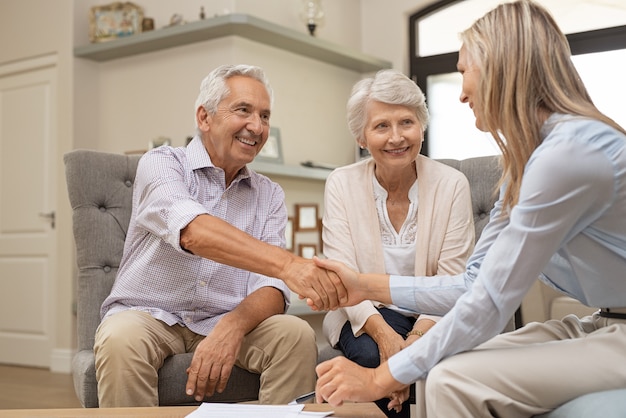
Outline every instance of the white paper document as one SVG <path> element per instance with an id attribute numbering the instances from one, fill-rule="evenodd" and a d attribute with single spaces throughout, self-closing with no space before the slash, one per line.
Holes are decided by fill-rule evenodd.
<path id="1" fill-rule="evenodd" d="M 186 418 L 282 418 L 327 417 L 333 414 L 333 411 L 323 412 L 311 412 L 303 410 L 304 405 L 269 405 L 247 404 L 209 403 L 202 403 L 196 410 L 186 416 Z"/>

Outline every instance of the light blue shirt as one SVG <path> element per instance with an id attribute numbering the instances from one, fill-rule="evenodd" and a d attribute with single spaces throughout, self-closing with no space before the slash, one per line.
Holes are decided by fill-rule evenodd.
<path id="1" fill-rule="evenodd" d="M 137 170 L 133 193 L 133 209 L 120 267 L 110 295 L 105 300 L 101 309 L 102 317 L 129 309 L 144 311 L 169 325 L 180 324 L 201 335 L 207 335 L 224 315 L 232 310 L 247 296 L 262 287 L 275 287 L 283 292 L 286 307 L 289 303 L 290 291 L 283 281 L 229 266 L 186 252 L 180 246 L 180 233 L 196 216 L 208 214 L 218 217 L 254 237 L 270 244 L 284 247 L 287 213 L 282 187 L 245 166 L 227 188 L 224 171 L 213 164 L 199 137 L 195 137 L 187 147 L 157 147 L 141 157 Z"/>
<path id="2" fill-rule="evenodd" d="M 538 277 L 548 285 L 592 307 L 626 307 L 626 136 L 603 123 L 585 118 L 555 114 L 547 120 L 542 129 L 543 142 L 534 152 L 526 165 L 518 203 L 506 217 L 501 217 L 502 201 L 498 200 L 464 273 L 456 276 L 438 276 L 434 279 L 390 277 L 391 298 L 394 304 L 418 312 L 445 316 L 438 324 L 413 344 L 389 359 L 390 372 L 395 379 L 406 384 L 424 377 L 442 358 L 471 349 L 500 333 L 521 303 L 524 296 Z"/>

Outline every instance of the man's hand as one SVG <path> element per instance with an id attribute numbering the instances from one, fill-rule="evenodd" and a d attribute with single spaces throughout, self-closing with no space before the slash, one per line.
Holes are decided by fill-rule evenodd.
<path id="1" fill-rule="evenodd" d="M 337 357 L 320 364 L 315 368 L 318 378 L 316 386 L 316 400 L 319 404 L 325 401 L 334 406 L 341 406 L 344 401 L 368 402 L 391 396 L 392 392 L 403 389 L 404 385 L 398 382 L 391 376 L 386 363 L 376 368 L 368 368 L 362 367 L 344 357 Z"/>
<path id="2" fill-rule="evenodd" d="M 202 401 L 205 396 L 211 396 L 216 392 L 221 393 L 225 389 L 243 340 L 244 334 L 235 329 L 230 329 L 224 322 L 223 318 L 209 335 L 200 342 L 195 351 L 190 365 L 187 370 L 188 378 L 186 385 L 186 394 L 194 397 L 196 401 Z"/>
<path id="3" fill-rule="evenodd" d="M 273 315 L 284 313 L 284 298 L 281 291 L 273 287 L 262 287 L 247 296 L 231 311 L 222 317 L 207 337 L 202 340 L 195 350 L 190 366 L 187 370 L 188 378 L 186 386 L 186 393 L 191 396 L 193 395 L 197 401 L 202 401 L 205 396 L 211 396 L 216 392 L 221 393 L 225 388 L 242 345 L 245 336 L 263 321 Z"/>

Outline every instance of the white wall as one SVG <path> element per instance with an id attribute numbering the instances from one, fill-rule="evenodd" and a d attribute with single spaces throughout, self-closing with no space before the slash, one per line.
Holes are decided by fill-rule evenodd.
<path id="1" fill-rule="evenodd" d="M 393 68 L 409 75 L 409 29 L 408 20 L 410 15 L 435 2 L 435 0 L 396 0 L 384 2 L 377 0 L 361 0 L 361 48 L 363 52 L 393 62 Z"/>
<path id="2" fill-rule="evenodd" d="M 73 21 L 72 0 L 0 0 L 0 37 L 2 44 L 0 51 L 0 65 L 17 62 L 44 55 L 56 55 L 59 94 L 56 105 L 57 120 L 52 124 L 56 129 L 54 135 L 57 141 L 55 153 L 51 158 L 55 164 L 56 177 L 59 181 L 55 191 L 58 207 L 56 208 L 57 252 L 59 258 L 55 272 L 51 272 L 50 276 L 54 278 L 51 290 L 56 300 L 57 311 L 55 319 L 55 352 L 52 357 L 63 357 L 75 344 L 74 322 L 72 314 L 74 253 L 73 240 L 71 233 L 71 215 L 64 180 L 64 167 L 62 163 L 62 155 L 72 148 L 72 114 L 73 110 L 72 83 L 73 72 L 72 33 Z M 29 141 L 30 126 L 24 126 L 23 137 L 14 139 L 18 141 Z M 29 117 L 33 124 L 40 123 L 42 115 L 33 114 Z M 70 369 L 68 364 L 58 367 L 65 370 Z M 29 160 L 22 163 L 28 164 Z"/>
<path id="3" fill-rule="evenodd" d="M 78 59 L 76 66 L 77 121 L 89 121 L 76 126 L 77 142 L 88 147 L 115 152 L 145 149 L 149 140 L 162 136 L 171 138 L 174 145 L 182 145 L 186 137 L 193 134 L 193 104 L 200 80 L 215 66 L 228 62 L 242 62 L 259 65 L 265 68 L 275 90 L 276 99 L 272 117 L 272 125 L 280 128 L 285 162 L 296 165 L 305 160 L 312 160 L 338 165 L 351 163 L 354 159 L 354 142 L 347 129 L 345 119 L 345 105 L 352 85 L 364 75 L 234 36 L 97 64 Z M 394 67 L 407 71 L 408 29 L 407 23 L 408 15 L 417 9 L 416 2 L 407 0 L 390 2 L 384 5 L 374 0 L 344 0 L 340 1 L 323 1 L 326 21 L 317 29 L 317 37 L 393 62 Z M 207 6 L 200 0 L 191 0 L 176 4 L 166 0 L 151 0 L 141 3 L 146 16 L 154 17 L 157 30 L 167 24 L 173 13 L 180 13 L 186 21 L 197 21 L 200 7 L 204 6 L 207 17 L 226 12 L 246 13 L 306 33 L 305 25 L 299 17 L 301 2 L 294 0 L 246 0 L 216 1 Z M 322 204 L 322 184 L 305 182 L 285 190 L 289 208 L 302 199 Z M 79 45 L 87 43 L 89 9 L 97 0 L 76 2 L 75 42 Z M 302 188 L 310 192 L 309 197 L 295 196 L 303 192 Z M 82 93 L 85 88 L 93 94 Z"/>
<path id="4" fill-rule="evenodd" d="M 184 137 L 193 132 L 193 105 L 200 80 L 212 67 L 225 62 L 247 62 L 264 66 L 277 93 L 272 124 L 281 128 L 286 162 L 296 164 L 307 158 L 337 164 L 350 163 L 354 157 L 354 144 L 348 133 L 345 122 L 345 105 L 351 85 L 363 75 L 243 39 L 230 37 L 103 63 L 73 58 L 73 47 L 88 43 L 88 13 L 91 6 L 109 3 L 101 0 L 0 0 L 0 38 L 5 40 L 0 51 L 0 64 L 50 53 L 59 54 L 59 77 L 58 130 L 59 146 L 54 157 L 58 161 L 57 218 L 59 252 L 57 298 L 57 347 L 61 350 L 74 348 L 74 325 L 71 314 L 75 265 L 70 211 L 65 188 L 62 155 L 73 148 L 88 148 L 117 152 L 145 148 L 149 140 L 161 135 L 170 136 L 176 145 L 181 145 Z M 324 0 L 325 23 L 316 30 L 319 38 L 358 50 L 392 62 L 395 69 L 408 70 L 407 12 L 412 12 L 431 0 L 396 0 L 389 2 L 374 0 Z M 306 28 L 298 16 L 300 0 L 187 0 L 180 2 L 165 0 L 136 0 L 136 4 L 143 6 L 147 16 L 155 18 L 157 28 L 167 24 L 172 13 L 181 13 L 186 20 L 197 20 L 200 6 L 204 6 L 207 17 L 227 11 L 248 14 L 306 33 Z M 295 203 L 321 202 L 323 182 L 281 179 L 281 183 L 287 192 L 289 208 Z"/>

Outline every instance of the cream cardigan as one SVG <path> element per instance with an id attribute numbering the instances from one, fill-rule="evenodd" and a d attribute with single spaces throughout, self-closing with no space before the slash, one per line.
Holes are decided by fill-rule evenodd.
<path id="1" fill-rule="evenodd" d="M 470 188 L 466 178 L 460 171 L 420 155 L 416 160 L 418 187 L 418 203 L 415 269 L 415 276 L 431 276 L 439 274 L 456 274 L 464 271 L 466 261 L 474 247 L 474 230 Z M 374 160 L 370 158 L 353 164 L 335 169 L 328 177 L 325 188 L 323 226 L 323 252 L 326 257 L 340 261 L 357 271 L 369 273 L 385 273 L 382 241 L 375 204 L 372 180 L 375 164 Z M 358 305 L 329 312 L 324 316 L 323 333 L 334 348 L 337 344 L 341 329 L 348 319 L 351 323 L 353 333 L 357 336 L 361 334 L 365 322 L 371 315 L 378 314 L 376 308 L 380 303 L 373 301 L 364 301 Z"/>

